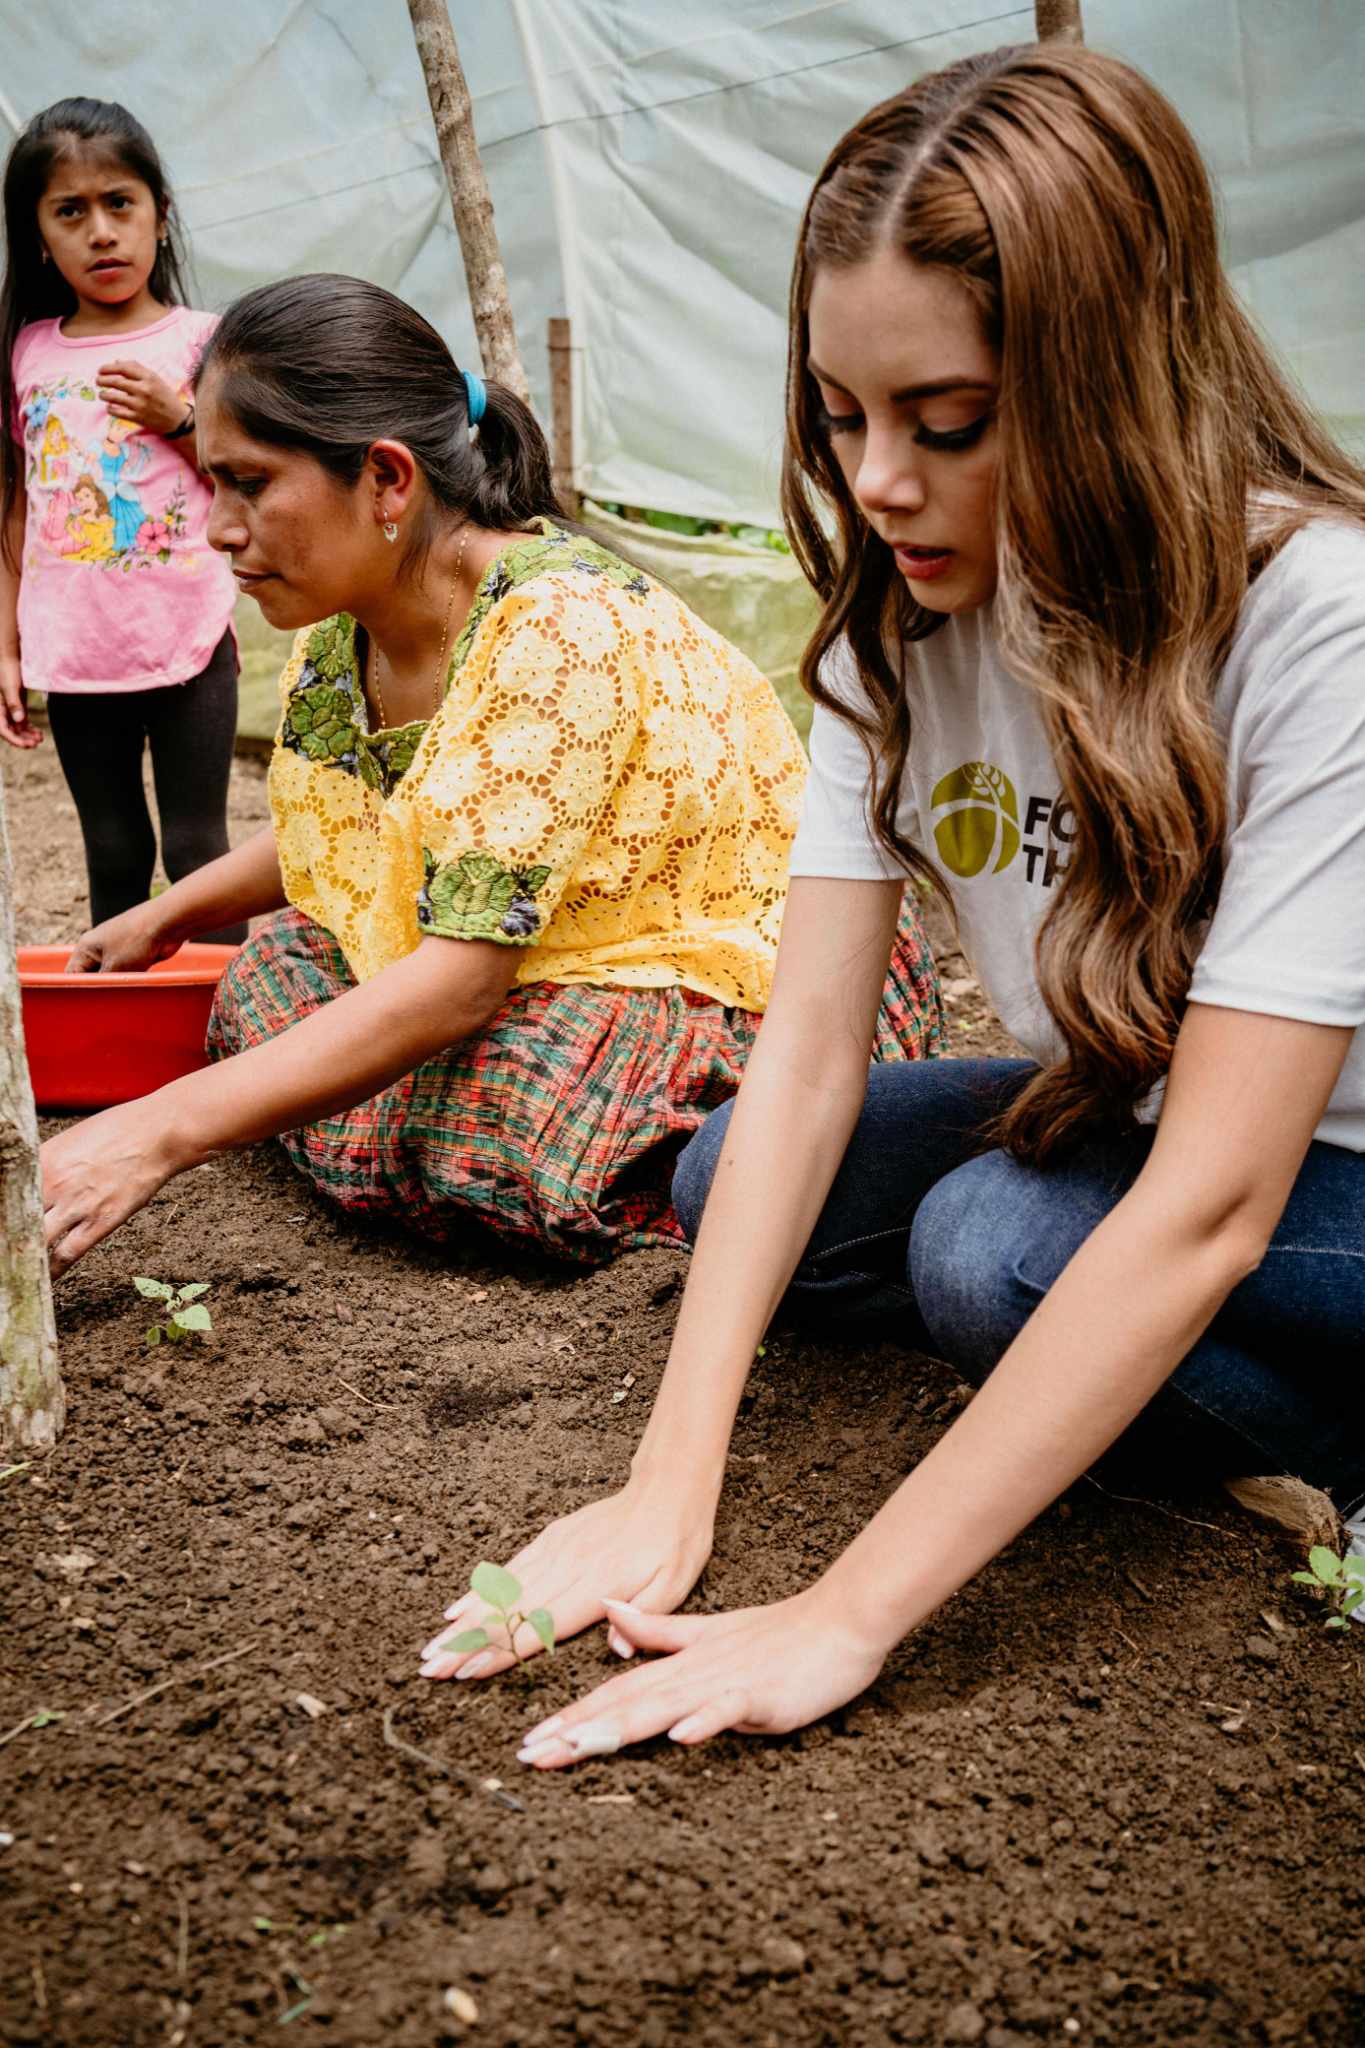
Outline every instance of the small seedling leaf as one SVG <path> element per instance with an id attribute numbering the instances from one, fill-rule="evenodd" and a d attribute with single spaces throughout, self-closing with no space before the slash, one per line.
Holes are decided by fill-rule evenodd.
<path id="1" fill-rule="evenodd" d="M 533 1630 L 546 1651 L 553 1654 L 555 1647 L 555 1627 L 551 1613 L 546 1608 L 536 1608 L 525 1616 L 525 1621 Z"/>
<path id="2" fill-rule="evenodd" d="M 1335 1614 L 1327 1618 L 1325 1626 L 1329 1628 L 1343 1628 L 1347 1625 L 1345 1617 L 1340 1614 Z"/>
<path id="3" fill-rule="evenodd" d="M 139 1293 L 147 1299 L 170 1300 L 173 1296 L 175 1290 L 169 1285 L 144 1276 L 134 1276 L 134 1285 Z"/>
<path id="4" fill-rule="evenodd" d="M 486 1648 L 490 1640 L 488 1633 L 484 1628 L 478 1627 L 471 1630 L 467 1630 L 445 1640 L 441 1646 L 441 1654 L 456 1654 Z"/>
<path id="5" fill-rule="evenodd" d="M 191 1283 L 179 1290 L 179 1298 L 182 1303 L 186 1303 L 199 1299 L 209 1290 L 210 1283 Z"/>
<path id="6" fill-rule="evenodd" d="M 1291 1576 L 1293 1582 L 1304 1584 L 1320 1589 L 1322 1583 L 1315 1572 L 1296 1571 Z"/>
<path id="7" fill-rule="evenodd" d="M 1343 1568 L 1341 1559 L 1330 1549 L 1325 1546 L 1314 1546 L 1309 1553 L 1309 1566 L 1323 1584 L 1334 1585 L 1342 1578 Z"/>
<path id="8" fill-rule="evenodd" d="M 470 1580 L 471 1591 L 494 1607 L 504 1611 L 509 1610 L 521 1596 L 520 1582 L 508 1570 L 488 1562 L 482 1562 L 475 1567 Z"/>
<path id="9" fill-rule="evenodd" d="M 1357 1584 L 1343 1595 L 1341 1604 L 1343 1613 L 1352 1614 L 1365 1598 L 1365 1585 Z"/>
<path id="10" fill-rule="evenodd" d="M 253 1917 L 252 1925 L 254 1930 L 263 1933 L 272 1933 L 274 1923 L 268 1916 L 258 1916 Z"/>
<path id="11" fill-rule="evenodd" d="M 40 1729 L 57 1722 L 65 1717 L 63 1711 L 40 1708 L 32 1716 L 30 1725 L 34 1729 Z"/>
<path id="12" fill-rule="evenodd" d="M 177 1311 L 172 1319 L 174 1325 L 179 1327 L 182 1331 L 211 1331 L 212 1327 L 210 1311 L 204 1305 L 196 1303 Z"/>
<path id="13" fill-rule="evenodd" d="M 149 1347 L 154 1347 L 161 1342 L 163 1332 L 161 1326 L 149 1326 L 145 1334 L 145 1341 Z"/>

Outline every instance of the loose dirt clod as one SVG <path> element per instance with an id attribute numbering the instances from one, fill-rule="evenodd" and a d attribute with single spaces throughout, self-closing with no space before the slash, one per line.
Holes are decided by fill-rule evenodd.
<path id="1" fill-rule="evenodd" d="M 1237 1504 L 1263 1524 L 1292 1536 L 1307 1549 L 1319 1545 L 1336 1549 L 1341 1543 L 1341 1522 L 1329 1495 L 1289 1475 L 1225 1479 L 1224 1488 Z"/>

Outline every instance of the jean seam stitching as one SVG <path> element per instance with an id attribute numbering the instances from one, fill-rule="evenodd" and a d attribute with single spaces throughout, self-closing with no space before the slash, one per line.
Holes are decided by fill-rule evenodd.
<path id="1" fill-rule="evenodd" d="M 875 1244 L 909 1234 L 909 1223 L 840 1242 L 815 1255 L 811 1261 L 812 1265 L 837 1257 L 866 1245 Z"/>

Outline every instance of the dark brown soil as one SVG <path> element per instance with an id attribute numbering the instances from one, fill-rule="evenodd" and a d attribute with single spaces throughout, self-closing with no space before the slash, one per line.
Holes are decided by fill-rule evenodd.
<path id="1" fill-rule="evenodd" d="M 1 1482 L 6 1652 L 0 1677 L 0 2040 L 58 2048 L 324 2040 L 345 2044 L 712 2044 L 1304 2044 L 1352 2048 L 1365 2041 L 1365 1632 L 1331 1634 L 1286 1577 L 1295 1560 L 1217 1499 L 1117 1500 L 1085 1481 L 893 1659 L 871 1694 L 827 1723 L 777 1742 L 725 1738 L 693 1754 L 664 1743 L 555 1777 L 532 1776 L 513 1761 L 520 1731 L 612 1663 L 599 1632 L 492 1689 L 424 1686 L 414 1654 L 479 1557 L 502 1557 L 546 1519 L 620 1479 L 664 1361 L 684 1266 L 660 1252 L 587 1276 L 513 1258 L 481 1241 L 444 1256 L 337 1221 L 266 1147 L 187 1176 L 62 1284 L 58 1298 L 71 1417 L 56 1455 Z M 888 1344 L 852 1350 L 788 1329 L 766 1346 L 737 1433 L 717 1552 L 697 1599 L 703 1607 L 776 1596 L 822 1569 L 959 1407 L 952 1375 Z M 49 755 L 8 774 L 23 936 L 48 939 L 79 928 L 83 889 L 69 809 Z M 210 1281 L 213 1339 L 147 1354 L 133 1273 Z M 999 1042 L 971 990 L 959 990 L 978 1049 Z M 241 772 L 239 825 L 262 815 L 259 771 Z M 472 2025 L 445 2002 L 452 1987 L 478 2006 Z"/>

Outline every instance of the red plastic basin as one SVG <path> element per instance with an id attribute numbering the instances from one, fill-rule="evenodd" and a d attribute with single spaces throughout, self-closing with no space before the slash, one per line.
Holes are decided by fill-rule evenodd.
<path id="1" fill-rule="evenodd" d="M 66 975 L 70 947 L 47 946 L 18 948 L 24 1034 L 34 1094 L 39 1110 L 82 1110 L 100 1108 L 135 1099 L 207 1064 L 204 1046 L 207 1023 L 218 979 L 237 949 L 231 945 L 188 944 L 149 971 Z"/>

